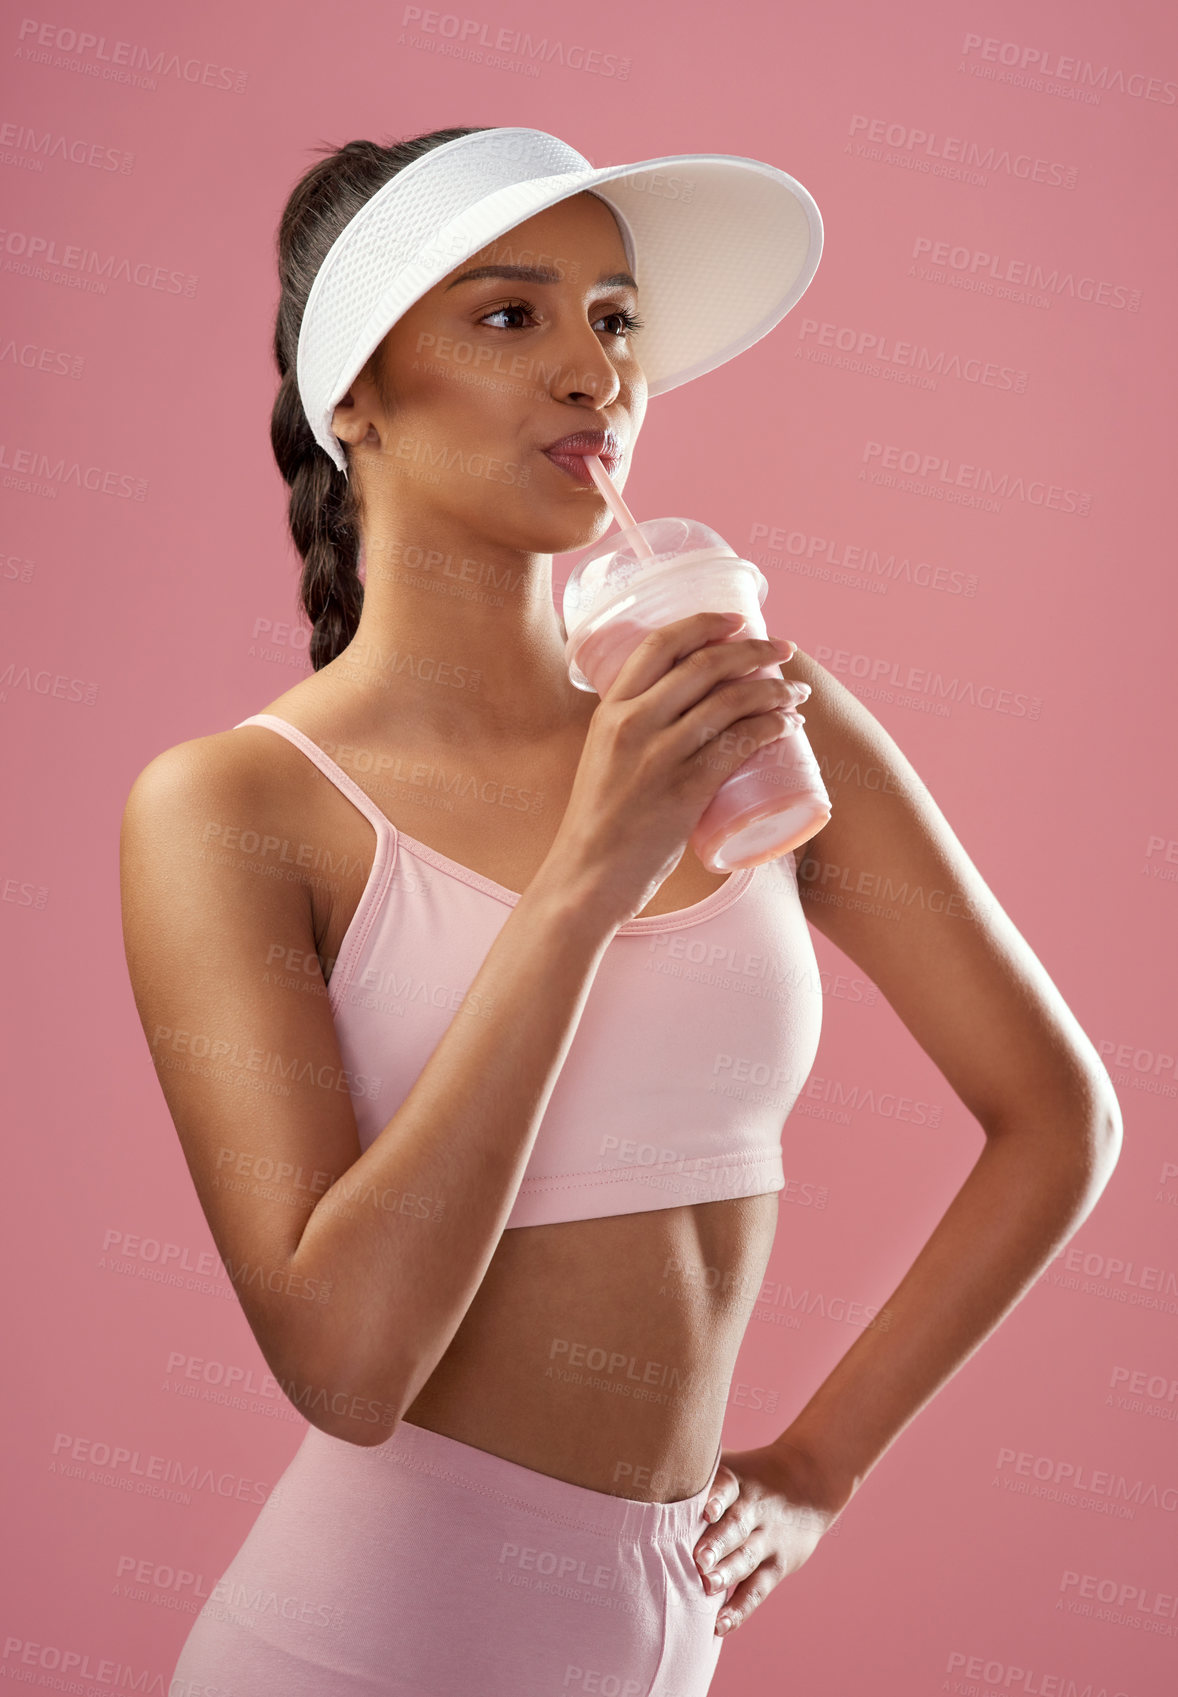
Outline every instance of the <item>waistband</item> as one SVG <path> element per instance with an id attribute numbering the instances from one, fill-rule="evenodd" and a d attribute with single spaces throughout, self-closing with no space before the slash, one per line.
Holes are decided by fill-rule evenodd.
<path id="1" fill-rule="evenodd" d="M 706 1484 L 691 1497 L 670 1502 L 642 1501 L 599 1491 L 547 1475 L 402 1419 L 389 1439 L 368 1453 L 375 1456 L 386 1456 L 405 1467 L 486 1496 L 544 1520 L 600 1534 L 645 1543 L 680 1543 L 698 1536 L 704 1524 L 703 1512 L 719 1466 L 723 1439 L 718 1440 L 715 1458 Z"/>

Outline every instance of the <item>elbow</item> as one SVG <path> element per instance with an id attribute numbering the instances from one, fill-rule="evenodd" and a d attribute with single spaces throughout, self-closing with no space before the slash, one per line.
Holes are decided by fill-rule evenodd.
<path id="1" fill-rule="evenodd" d="M 326 1406 L 312 1414 L 305 1409 L 300 1410 L 316 1428 L 326 1435 L 356 1447 L 373 1448 L 387 1442 L 401 1424 L 402 1410 L 399 1404 L 381 1396 L 359 1396 L 345 1392 L 337 1392 L 326 1398 Z"/>
<path id="2" fill-rule="evenodd" d="M 405 1378 L 397 1374 L 396 1363 L 386 1364 L 386 1370 L 378 1377 L 352 1370 L 324 1352 L 309 1359 L 305 1354 L 285 1372 L 270 1363 L 279 1387 L 294 1410 L 325 1435 L 362 1448 L 376 1447 L 388 1440 L 398 1427 L 410 1399 L 404 1392 Z"/>
<path id="3" fill-rule="evenodd" d="M 380 1384 L 373 1383 L 362 1389 L 338 1386 L 332 1391 L 322 1428 L 329 1435 L 362 1448 L 377 1447 L 388 1441 L 400 1424 L 410 1400 L 403 1390 L 403 1381 L 386 1377 Z"/>
<path id="4" fill-rule="evenodd" d="M 401 1417 L 389 1415 L 375 1422 L 367 1421 L 363 1423 L 351 1422 L 347 1423 L 333 1422 L 329 1425 L 320 1425 L 318 1429 L 331 1437 L 355 1447 L 366 1448 L 379 1447 L 391 1438 L 401 1423 Z"/>
<path id="5" fill-rule="evenodd" d="M 1110 1079 L 1106 1075 L 1094 1079 L 1082 1111 L 1061 1109 L 1061 1124 L 1066 1127 L 1076 1160 L 1076 1185 L 1079 1205 L 1085 1218 L 1104 1192 L 1119 1160 L 1123 1139 L 1123 1124 L 1120 1105 Z"/>
<path id="6" fill-rule="evenodd" d="M 1022 1137 L 1033 1131 L 1057 1142 L 1061 1139 L 1086 1150 L 1102 1161 L 1115 1165 L 1124 1133 L 1121 1108 L 1111 1077 L 1097 1056 L 1071 1052 L 1062 1060 L 1056 1059 L 1036 1077 L 1022 1076 L 1016 1088 L 1012 1082 L 1005 1090 L 998 1105 L 990 1104 L 988 1113 L 977 1115 L 987 1135 L 1005 1136 L 1013 1132 Z"/>
<path id="7" fill-rule="evenodd" d="M 1094 1066 L 1074 1069 L 1064 1090 L 1056 1085 L 1007 1105 L 1005 1111 L 991 1115 L 982 1123 L 988 1141 L 1020 1149 L 1047 1181 L 1086 1197 L 1090 1207 L 1108 1184 L 1120 1156 L 1124 1132 L 1121 1108 L 1112 1081 L 1098 1061 Z"/>
<path id="8" fill-rule="evenodd" d="M 340 1297 L 334 1306 L 309 1305 L 296 1326 L 275 1324 L 266 1332 L 274 1347 L 264 1353 L 286 1399 L 309 1423 L 328 1436 L 361 1448 L 380 1447 L 393 1435 L 436 1366 L 444 1347 L 436 1340 L 425 1350 L 411 1315 L 378 1313 L 365 1302 L 354 1304 Z"/>
<path id="9" fill-rule="evenodd" d="M 1098 1060 L 1085 1072 L 1084 1119 L 1087 1136 L 1086 1146 L 1094 1174 L 1102 1189 L 1115 1168 L 1122 1148 L 1124 1128 L 1120 1103 L 1111 1078 L 1103 1063 Z"/>
<path id="10" fill-rule="evenodd" d="M 1093 1112 L 1084 1123 L 1076 1171 L 1072 1186 L 1072 1200 L 1075 1211 L 1072 1231 L 1089 1218 L 1102 1196 L 1117 1165 L 1123 1140 L 1123 1126 L 1119 1104 L 1110 1082 L 1105 1092 L 1100 1096 Z"/>
<path id="11" fill-rule="evenodd" d="M 1092 1142 L 1095 1159 L 1104 1176 L 1103 1182 L 1107 1182 L 1118 1162 L 1123 1142 L 1124 1128 L 1120 1105 L 1115 1090 L 1106 1074 L 1107 1085 L 1101 1097 L 1100 1106 L 1092 1133 Z"/>

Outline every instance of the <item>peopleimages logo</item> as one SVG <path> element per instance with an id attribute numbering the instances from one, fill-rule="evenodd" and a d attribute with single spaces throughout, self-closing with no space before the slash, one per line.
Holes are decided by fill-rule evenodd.
<path id="1" fill-rule="evenodd" d="M 126 82 L 141 87 L 156 88 L 155 77 L 163 76 L 218 90 L 244 93 L 247 73 L 211 62 L 122 40 L 109 41 L 106 36 L 25 17 L 19 25 L 16 60 L 76 71 L 102 80 Z"/>
<path id="2" fill-rule="evenodd" d="M 1178 1508 L 1178 1486 L 1140 1478 L 1130 1481 L 1126 1476 L 1103 1469 L 1094 1469 L 1081 1462 L 1049 1456 L 1036 1456 L 1029 1452 L 1017 1452 L 1011 1448 L 1000 1447 L 995 1464 L 999 1475 L 1009 1471 L 1015 1476 L 1035 1480 L 1040 1484 L 1062 1488 L 1067 1492 L 1106 1499 L 1110 1502 L 1152 1507 L 1171 1514 Z"/>
<path id="3" fill-rule="evenodd" d="M 1028 374 L 1025 369 L 999 365 L 980 356 L 963 355 L 940 348 L 934 349 L 925 343 L 895 338 L 885 332 L 803 317 L 798 327 L 798 344 L 810 344 L 867 359 L 881 367 L 892 365 L 930 376 L 949 376 L 978 386 L 1019 393 L 1027 391 Z"/>
<path id="4" fill-rule="evenodd" d="M 13 660 L 0 670 L 0 703 L 7 701 L 9 689 L 23 689 L 27 692 L 88 705 L 95 705 L 99 686 L 95 683 L 42 669 L 35 672 L 27 665 L 19 665 Z"/>
<path id="5" fill-rule="evenodd" d="M 190 299 L 196 297 L 198 277 L 148 260 L 136 259 L 124 253 L 94 249 L 75 243 L 59 243 L 57 236 L 0 227 L 0 251 L 5 256 L 4 269 L 8 272 L 53 282 L 97 294 L 105 294 L 112 280 Z"/>
<path id="6" fill-rule="evenodd" d="M 977 595 L 978 575 L 891 551 L 885 552 L 866 543 L 857 543 L 757 521 L 752 523 L 747 546 L 754 548 L 762 544 L 770 552 L 746 556 L 768 569 L 781 569 L 825 581 L 865 588 L 872 593 L 886 593 L 893 582 L 970 598 Z"/>
<path id="7" fill-rule="evenodd" d="M 1029 505 L 1086 516 L 1091 513 L 1092 495 L 1033 478 L 1027 479 L 1021 474 L 953 460 L 943 454 L 868 439 L 863 445 L 859 480 L 892 485 L 896 480 L 887 474 L 898 472 L 917 478 L 940 499 L 960 498 L 960 492 L 1023 501 Z"/>
<path id="8" fill-rule="evenodd" d="M 885 146 L 923 170 L 936 171 L 937 166 L 960 165 L 971 170 L 997 173 L 1052 186 L 1076 187 L 1077 167 L 1023 153 L 1013 153 L 1007 148 L 957 135 L 944 135 L 902 122 L 852 113 L 848 132 L 851 138 L 862 137 L 877 150 Z"/>
<path id="9" fill-rule="evenodd" d="M 43 130 L 15 121 L 0 123 L 0 147 L 28 157 L 27 169 L 43 172 L 49 159 L 94 170 L 131 175 L 137 157 L 134 153 L 96 140 L 73 137 L 61 131 Z"/>
<path id="10" fill-rule="evenodd" d="M 265 1503 L 270 1489 L 264 1482 L 227 1472 L 218 1474 L 211 1467 L 118 1444 L 57 1431 L 52 1439 L 50 1473 L 58 1477 L 82 1477 L 135 1493 L 166 1496 L 169 1488 L 177 1488 L 186 1503 L 192 1500 L 187 1493 L 204 1491 L 213 1495 L 258 1504 Z M 97 1476 L 92 1469 L 102 1470 Z"/>
<path id="11" fill-rule="evenodd" d="M 580 44 L 563 42 L 505 26 L 496 27 L 481 19 L 407 5 L 402 10 L 401 24 L 421 32 L 415 36 L 404 29 L 396 44 L 434 51 L 443 55 L 536 76 L 544 65 L 552 64 L 622 81 L 629 80 L 631 59 Z"/>
<path id="12" fill-rule="evenodd" d="M 1095 91 L 1123 93 L 1132 97 L 1171 105 L 1178 101 L 1178 84 L 1171 81 L 1163 82 L 1157 77 L 1103 65 L 1098 68 L 1089 60 L 1059 54 L 1047 49 L 966 33 L 961 50 L 967 58 L 1052 80 L 1076 85 L 1076 93 L 1090 95 Z"/>
<path id="13" fill-rule="evenodd" d="M 847 1107 L 903 1123 L 936 1129 L 942 1124 L 942 1110 L 940 1106 L 887 1091 L 878 1092 L 874 1087 L 862 1085 L 847 1085 L 840 1080 L 811 1073 L 802 1093 L 804 1100 L 839 1107 Z"/>
<path id="14" fill-rule="evenodd" d="M 999 1689 L 1010 1697 L 1130 1697 L 1124 1691 L 1110 1692 L 1106 1686 L 1095 1686 L 1088 1680 L 1081 1682 L 1063 1674 L 1042 1672 L 1000 1659 L 958 1651 L 949 1653 L 945 1672 L 959 1676 L 952 1686 L 953 1690 L 974 1690 L 979 1682 L 993 1689 Z M 962 1680 L 976 1682 L 966 1687 Z"/>
<path id="15" fill-rule="evenodd" d="M 840 674 L 873 686 L 881 684 L 944 701 L 971 705 L 1033 720 L 1040 718 L 1041 698 L 1014 691 L 991 682 L 978 683 L 955 675 L 949 677 L 925 667 L 910 665 L 884 657 L 831 649 L 827 644 L 815 644 L 812 656 L 835 674 Z"/>
<path id="16" fill-rule="evenodd" d="M 1048 297 L 1069 296 L 1084 303 L 1118 308 L 1135 312 L 1140 311 L 1141 291 L 1085 274 L 1078 275 L 1055 264 L 1048 268 L 1036 260 L 1003 256 L 949 241 L 919 235 L 913 242 L 909 276 L 925 274 L 918 267 L 921 262 L 991 284 L 1010 284 L 1038 290 Z M 999 287 L 998 296 L 1002 299 L 1006 292 Z"/>
<path id="17" fill-rule="evenodd" d="M 85 464 L 64 454 L 54 457 L 40 449 L 15 446 L 0 441 L 0 486 L 56 500 L 59 489 L 72 486 L 81 492 L 110 496 L 119 499 L 146 500 L 148 480 L 129 472 L 95 464 Z"/>

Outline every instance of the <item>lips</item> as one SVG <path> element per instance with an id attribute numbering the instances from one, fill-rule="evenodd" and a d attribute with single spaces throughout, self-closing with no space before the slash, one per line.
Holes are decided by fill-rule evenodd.
<path id="1" fill-rule="evenodd" d="M 554 463 L 582 484 L 596 487 L 584 459 L 587 454 L 597 454 L 607 472 L 612 478 L 621 461 L 621 448 L 616 436 L 610 431 L 598 430 L 575 433 L 560 439 L 541 451 Z"/>

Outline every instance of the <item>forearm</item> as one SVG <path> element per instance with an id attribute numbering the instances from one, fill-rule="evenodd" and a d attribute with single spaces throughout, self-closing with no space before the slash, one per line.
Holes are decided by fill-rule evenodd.
<path id="1" fill-rule="evenodd" d="M 293 1257 L 296 1269 L 309 1278 L 330 1281 L 331 1300 L 303 1321 L 297 1374 L 381 1407 L 386 1413 L 378 1428 L 360 1418 L 354 1422 L 356 1442 L 384 1441 L 400 1411 L 413 1400 L 453 1338 L 485 1275 L 512 1207 L 540 1125 L 613 927 L 599 916 L 590 894 L 544 872 L 531 883 L 504 924 L 454 1016 L 402 1104 L 361 1157 L 319 1198 Z M 406 1194 L 431 1199 L 431 1214 L 424 1220 L 381 1205 L 381 1199 Z"/>
<path id="2" fill-rule="evenodd" d="M 1113 1103 L 1107 1119 L 1078 1118 L 1075 1107 L 991 1129 L 978 1160 L 903 1280 L 878 1314 L 776 1442 L 805 1455 L 825 1505 L 841 1509 L 899 1434 L 996 1328 L 1093 1208 L 1114 1166 L 1119 1148 L 1120 1120 Z"/>

